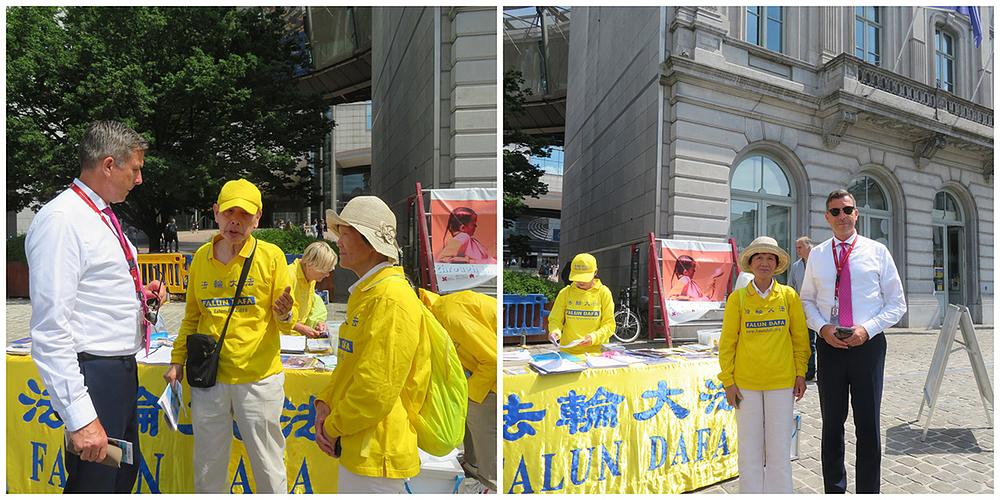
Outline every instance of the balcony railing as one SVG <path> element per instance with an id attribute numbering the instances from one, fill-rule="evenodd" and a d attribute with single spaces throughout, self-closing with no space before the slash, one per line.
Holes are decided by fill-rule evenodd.
<path id="1" fill-rule="evenodd" d="M 857 79 L 859 83 L 872 87 L 926 106 L 945 110 L 951 114 L 992 128 L 994 124 L 993 110 L 964 99 L 957 97 L 950 93 L 920 83 L 882 68 L 866 63 L 858 59 L 848 56 L 847 60 L 848 64 L 854 63 L 857 69 Z"/>

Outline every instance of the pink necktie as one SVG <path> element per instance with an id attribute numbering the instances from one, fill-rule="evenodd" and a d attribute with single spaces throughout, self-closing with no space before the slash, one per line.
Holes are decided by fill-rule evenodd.
<path id="1" fill-rule="evenodd" d="M 840 286 L 837 294 L 839 305 L 839 323 L 841 326 L 850 327 L 854 326 L 853 317 L 851 286 L 851 277 L 849 263 L 843 259 L 849 247 L 846 242 L 841 245 L 840 259 L 844 261 L 840 279 Z"/>
<path id="2" fill-rule="evenodd" d="M 119 222 L 110 205 L 101 211 L 108 215 L 113 225 L 120 244 L 125 254 L 127 264 L 135 285 L 137 296 L 140 302 L 143 314 L 143 333 L 147 357 L 148 356 L 151 342 L 150 333 L 152 325 L 145 319 L 146 306 L 142 291 L 142 285 L 135 259 L 126 241 Z"/>

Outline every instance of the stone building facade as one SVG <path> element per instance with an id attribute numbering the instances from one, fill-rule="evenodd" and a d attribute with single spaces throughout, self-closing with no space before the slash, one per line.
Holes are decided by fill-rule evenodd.
<path id="1" fill-rule="evenodd" d="M 653 232 L 657 237 L 717 241 L 733 237 L 741 248 L 758 235 L 774 236 L 791 254 L 800 234 L 822 242 L 832 234 L 823 217 L 825 196 L 835 188 L 850 188 L 862 208 L 858 231 L 889 246 L 902 277 L 910 310 L 901 325 L 922 328 L 939 324 L 944 303 L 967 304 L 976 322 L 993 323 L 993 8 L 982 8 L 982 44 L 976 48 L 967 17 L 924 7 L 740 7 L 573 8 L 570 31 L 561 245 L 562 259 L 582 251 L 598 251 L 604 279 L 621 286 L 627 279 L 628 252 L 620 248 Z"/>

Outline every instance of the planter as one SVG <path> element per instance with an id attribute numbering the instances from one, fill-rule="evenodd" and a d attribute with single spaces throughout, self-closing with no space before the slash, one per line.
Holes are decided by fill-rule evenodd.
<path id="1" fill-rule="evenodd" d="M 7 290 L 7 298 L 29 298 L 29 272 L 27 264 L 22 262 L 7 262 L 7 274 L 6 278 Z"/>

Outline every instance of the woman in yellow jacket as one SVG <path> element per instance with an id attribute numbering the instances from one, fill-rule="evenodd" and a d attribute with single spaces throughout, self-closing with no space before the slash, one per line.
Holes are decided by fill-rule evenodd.
<path id="1" fill-rule="evenodd" d="M 748 286 L 736 290 L 730 295 L 726 304 L 719 347 L 720 380 L 725 387 L 727 402 L 736 408 L 739 453 L 740 493 L 792 493 L 790 450 L 794 401 L 800 400 L 806 391 L 805 376 L 810 351 L 808 334 L 803 307 L 794 289 L 778 283 L 773 277 L 788 268 L 789 256 L 772 238 L 763 236 L 754 240 L 740 255 L 740 266 L 744 271 L 753 273 L 754 279 Z"/>
<path id="2" fill-rule="evenodd" d="M 294 284 L 292 293 L 295 303 L 299 305 L 297 317 L 290 333 L 304 335 L 311 338 L 317 338 L 326 333 L 326 310 L 322 300 L 315 293 L 316 283 L 328 277 L 337 264 L 338 257 L 326 242 L 318 241 L 307 246 L 301 259 L 296 259 L 288 268 Z"/>
<path id="3" fill-rule="evenodd" d="M 216 384 L 209 388 L 191 388 L 191 411 L 194 436 L 194 489 L 196 493 L 228 493 L 230 484 L 228 470 L 232 437 L 232 421 L 236 420 L 249 457 L 258 493 L 288 493 L 284 454 L 285 441 L 280 422 L 284 401 L 284 377 L 280 355 L 279 332 L 290 328 L 295 312 L 290 291 L 291 283 L 284 254 L 276 245 L 255 239 L 251 234 L 261 218 L 261 192 L 250 182 L 240 179 L 224 185 L 213 208 L 220 233 L 197 250 L 191 262 L 185 312 L 171 356 L 171 366 L 163 377 L 170 383 L 181 378 L 188 353 L 187 344 L 188 335 L 198 333 L 211 335 L 218 339 L 222 333 L 245 261 L 252 257 L 248 274 L 222 343 Z"/>
<path id="4" fill-rule="evenodd" d="M 404 480 L 420 473 L 416 433 L 408 415 L 418 413 L 427 393 L 430 377 L 430 343 L 421 333 L 422 305 L 398 264 L 398 249 L 395 239 L 396 218 L 386 204 L 376 197 L 360 196 L 349 201 L 339 216 L 327 209 L 327 221 L 339 248 L 341 265 L 358 275 L 359 281 L 351 286 L 344 323 L 339 330 L 338 363 L 326 388 L 316 399 L 316 442 L 324 452 L 339 459 L 338 493 L 405 493 Z"/>
<path id="5" fill-rule="evenodd" d="M 556 297 L 548 320 L 549 336 L 553 342 L 559 342 L 561 346 L 573 345 L 564 349 L 572 354 L 598 353 L 602 351 L 602 345 L 608 341 L 615 331 L 613 298 L 610 290 L 595 278 L 597 271 L 597 261 L 592 255 L 584 253 L 576 255 L 571 262 L 569 280 L 573 283 L 563 288 Z"/>
<path id="6" fill-rule="evenodd" d="M 418 294 L 447 332 L 454 343 L 462 365 L 468 375 L 468 393 L 469 401 L 464 442 L 464 453 L 458 458 L 468 476 L 477 478 L 484 487 L 496 492 L 496 435 L 497 325 L 497 302 L 495 298 L 471 291 L 463 291 L 441 295 L 419 288 Z"/>

